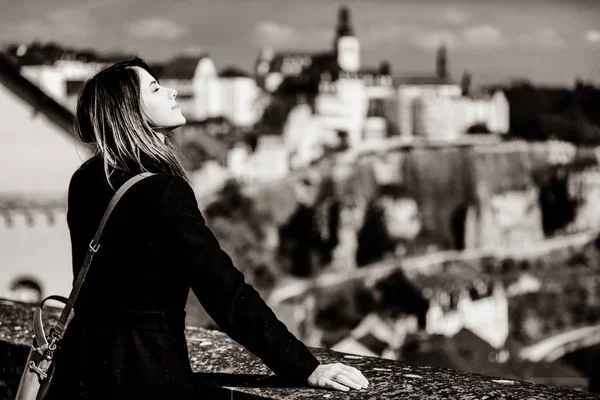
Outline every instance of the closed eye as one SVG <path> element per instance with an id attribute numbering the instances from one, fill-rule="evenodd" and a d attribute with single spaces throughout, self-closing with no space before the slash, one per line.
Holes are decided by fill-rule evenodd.
<path id="1" fill-rule="evenodd" d="M 153 92 L 156 92 L 160 88 L 158 82 L 155 80 L 153 80 L 154 81 L 150 82 L 150 85 L 148 86 L 153 87 L 155 87 L 155 89 L 151 91 Z"/>

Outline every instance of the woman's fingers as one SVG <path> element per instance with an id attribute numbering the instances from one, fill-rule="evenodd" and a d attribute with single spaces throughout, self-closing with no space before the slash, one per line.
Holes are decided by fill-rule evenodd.
<path id="1" fill-rule="evenodd" d="M 328 386 L 332 389 L 333 389 L 341 391 L 349 391 L 350 389 L 350 388 L 344 385 L 339 383 L 332 380 L 330 380 L 327 382 L 327 386 Z"/>
<path id="2" fill-rule="evenodd" d="M 347 391 L 351 389 L 358 390 L 368 387 L 368 381 L 358 369 L 339 363 L 335 363 L 333 364 L 327 364 L 319 365 L 308 378 L 308 383 L 310 386 L 334 389 L 334 390 Z"/>
<path id="3" fill-rule="evenodd" d="M 333 378 L 335 383 L 336 382 L 342 384 L 350 388 L 358 390 L 362 389 L 362 385 L 358 383 L 352 378 L 345 375 L 348 372 L 342 372 L 344 373 L 339 373 L 335 376 Z"/>
<path id="4" fill-rule="evenodd" d="M 359 370 L 353 367 L 342 364 L 341 366 L 345 373 L 350 376 L 353 381 L 357 383 L 363 387 L 368 387 L 369 382 Z"/>

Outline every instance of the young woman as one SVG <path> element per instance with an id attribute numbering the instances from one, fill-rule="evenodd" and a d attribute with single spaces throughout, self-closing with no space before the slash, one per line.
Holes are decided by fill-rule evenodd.
<path id="1" fill-rule="evenodd" d="M 48 396 L 53 399 L 92 398 L 133 398 L 202 399 L 202 393 L 194 392 L 193 378 L 184 334 L 185 306 L 190 287 L 222 330 L 257 356 L 277 375 L 294 384 L 342 390 L 367 388 L 368 382 L 358 369 L 341 364 L 320 364 L 307 347 L 292 335 L 235 267 L 205 223 L 170 138 L 169 133 L 186 122 L 175 101 L 176 91 L 162 86 L 145 63 L 139 57 L 105 68 L 86 83 L 78 100 L 76 116 L 76 129 L 82 141 L 96 145 L 97 153 L 74 173 L 69 188 L 67 217 L 71 236 L 74 273 L 76 277 L 88 247 L 111 196 L 126 180 L 143 171 L 156 173 L 133 187 L 123 198 L 114 211 L 105 229 L 102 245 L 91 267 L 75 307 L 75 314 L 56 357 L 57 370 Z"/>

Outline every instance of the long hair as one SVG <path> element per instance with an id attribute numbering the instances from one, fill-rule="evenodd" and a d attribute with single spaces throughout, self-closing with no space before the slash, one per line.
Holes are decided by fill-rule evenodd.
<path id="1" fill-rule="evenodd" d="M 95 144 L 97 153 L 103 158 L 105 175 L 110 186 L 113 187 L 109 177 L 115 170 L 139 172 L 171 173 L 188 180 L 179 159 L 179 155 L 170 137 L 166 135 L 164 143 L 150 125 L 143 113 L 139 77 L 133 67 L 143 68 L 158 81 L 157 77 L 142 59 L 135 57 L 129 60 L 118 62 L 104 68 L 86 82 L 78 98 L 76 112 L 75 131 L 83 142 Z"/>

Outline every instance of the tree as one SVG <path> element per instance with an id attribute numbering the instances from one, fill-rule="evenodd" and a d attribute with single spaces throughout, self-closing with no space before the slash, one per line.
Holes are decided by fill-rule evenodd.
<path id="1" fill-rule="evenodd" d="M 577 207 L 577 202 L 571 198 L 568 188 L 568 176 L 563 169 L 555 169 L 551 177 L 542 184 L 540 188 L 539 200 L 542 213 L 542 225 L 545 236 L 550 236 L 563 229 L 575 218 Z"/>
<path id="2" fill-rule="evenodd" d="M 289 113 L 295 105 L 295 96 L 275 95 L 270 98 L 267 106 L 265 108 L 261 117 L 254 127 L 255 130 L 264 134 L 281 134 Z"/>
<path id="3" fill-rule="evenodd" d="M 265 232 L 263 228 L 269 222 L 268 216 L 257 211 L 252 199 L 243 194 L 239 185 L 234 181 L 228 181 L 219 194 L 218 200 L 208 206 L 204 212 L 210 226 L 221 245 L 231 257 L 234 263 L 244 274 L 249 282 L 261 290 L 267 291 L 272 288 L 279 274 L 274 264 L 273 254 L 268 250 L 265 244 Z"/>

